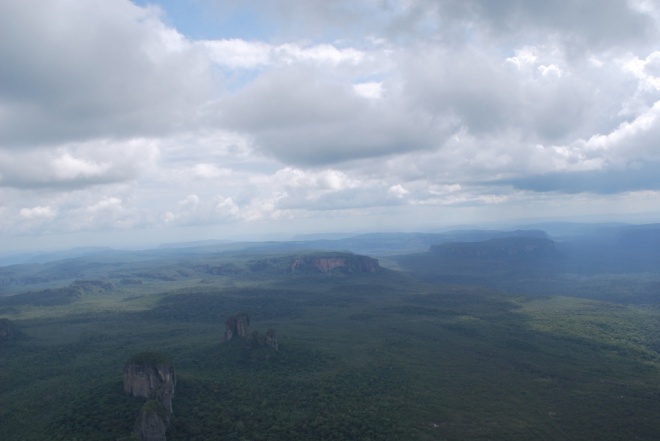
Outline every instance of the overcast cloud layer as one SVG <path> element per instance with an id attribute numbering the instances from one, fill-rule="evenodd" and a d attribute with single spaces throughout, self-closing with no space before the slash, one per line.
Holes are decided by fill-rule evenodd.
<path id="1" fill-rule="evenodd" d="M 37 246 L 46 236 L 85 233 L 85 241 L 101 243 L 115 233 L 131 241 L 129 232 L 167 231 L 181 239 L 231 238 L 237 235 L 360 229 L 410 229 L 460 223 L 492 222 L 529 216 L 538 218 L 615 213 L 634 215 L 660 206 L 660 7 L 654 0 L 492 0 L 246 1 L 131 2 L 127 0 L 0 0 L 0 238 L 15 247 Z"/>

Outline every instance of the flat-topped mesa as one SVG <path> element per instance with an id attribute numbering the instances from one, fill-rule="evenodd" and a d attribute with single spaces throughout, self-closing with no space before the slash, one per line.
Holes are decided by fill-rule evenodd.
<path id="1" fill-rule="evenodd" d="M 535 237 L 508 237 L 504 238 L 499 238 L 478 242 L 465 242 L 445 243 L 431 246 L 430 251 L 438 255 L 455 258 L 521 258 L 554 256 L 556 252 L 555 247 L 555 243 L 550 239 Z"/>
<path id="2" fill-rule="evenodd" d="M 338 254 L 336 255 L 311 255 L 295 258 L 291 264 L 291 271 L 310 269 L 315 269 L 323 273 L 327 273 L 339 268 L 342 272 L 349 273 L 376 273 L 380 267 L 377 259 L 366 256 L 345 254 Z"/>
<path id="3" fill-rule="evenodd" d="M 123 372 L 124 393 L 137 397 L 140 397 L 157 400 L 168 412 L 172 413 L 172 399 L 174 395 L 177 380 L 173 366 L 170 360 L 162 354 L 151 352 L 144 352 L 134 356 L 126 362 Z"/>
<path id="4" fill-rule="evenodd" d="M 229 317 L 226 322 L 226 326 L 224 338 L 224 341 L 229 341 L 236 335 L 241 338 L 245 339 L 248 335 L 248 330 L 250 322 L 249 315 L 243 312 L 241 312 Z"/>

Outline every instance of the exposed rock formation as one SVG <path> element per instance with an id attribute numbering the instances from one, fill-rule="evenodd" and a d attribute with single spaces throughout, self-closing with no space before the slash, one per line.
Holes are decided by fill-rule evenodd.
<path id="1" fill-rule="evenodd" d="M 4 318 L 0 318 L 0 340 L 6 340 L 10 339 L 14 337 L 14 328 L 12 322 L 8 319 Z"/>
<path id="2" fill-rule="evenodd" d="M 248 335 L 248 329 L 250 321 L 249 317 L 245 312 L 241 312 L 227 318 L 224 339 L 225 343 L 230 340 L 235 336 L 238 336 L 244 344 L 242 346 L 248 349 L 256 349 L 262 347 L 267 347 L 277 351 L 279 350 L 276 333 L 275 329 L 269 328 L 264 335 L 255 330 L 251 335 Z"/>
<path id="3" fill-rule="evenodd" d="M 157 400 L 149 400 L 144 404 L 136 421 L 134 431 L 134 435 L 143 441 L 166 441 L 166 431 L 169 425 L 169 413 Z"/>
<path id="4" fill-rule="evenodd" d="M 226 322 L 226 327 L 224 339 L 226 341 L 230 340 L 236 335 L 241 338 L 245 339 L 248 334 L 248 330 L 250 322 L 249 316 L 245 312 L 241 312 L 229 317 Z"/>
<path id="5" fill-rule="evenodd" d="M 268 329 L 265 335 L 265 344 L 273 349 L 277 351 L 279 349 L 275 329 L 271 328 L 269 329 Z"/>
<path id="6" fill-rule="evenodd" d="M 372 273 L 376 272 L 380 268 L 378 260 L 367 256 L 340 254 L 338 255 L 313 255 L 296 258 L 291 264 L 291 271 L 301 270 L 313 268 L 323 273 L 327 273 L 339 268 L 342 272 L 349 273 L 358 273 L 363 272 Z"/>
<path id="7" fill-rule="evenodd" d="M 125 364 L 123 372 L 124 392 L 135 397 L 140 397 L 157 400 L 168 412 L 172 413 L 172 399 L 174 395 L 176 383 L 176 375 L 172 364 L 164 355 L 156 353 L 146 352 L 134 356 Z"/>
<path id="8" fill-rule="evenodd" d="M 266 331 L 266 334 L 262 334 L 257 331 L 253 332 L 250 338 L 246 339 L 246 347 L 253 349 L 262 348 L 266 347 L 278 351 L 279 349 L 275 329 L 271 328 Z"/>

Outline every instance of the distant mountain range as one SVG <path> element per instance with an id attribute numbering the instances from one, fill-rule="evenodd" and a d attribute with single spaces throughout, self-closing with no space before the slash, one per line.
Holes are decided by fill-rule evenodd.
<path id="1" fill-rule="evenodd" d="M 78 278 L 95 278 L 97 274 L 131 272 L 138 267 L 146 273 L 157 273 L 166 278 L 180 278 L 183 270 L 196 272 L 210 261 L 233 261 L 229 264 L 215 264 L 219 271 L 240 272 L 241 266 L 258 264 L 248 262 L 256 256 L 287 256 L 323 252 L 343 252 L 380 258 L 382 266 L 413 272 L 431 281 L 482 283 L 510 288 L 515 280 L 561 274 L 625 274 L 656 273 L 660 267 L 660 224 L 633 225 L 623 224 L 582 224 L 556 223 L 531 226 L 525 229 L 501 230 L 467 229 L 433 233 L 376 233 L 322 240 L 309 235 L 310 240 L 275 242 L 232 242 L 210 241 L 166 245 L 156 249 L 137 251 L 116 250 L 100 247 L 77 248 L 72 250 L 16 256 L 4 260 L 5 266 L 0 267 L 0 279 L 5 281 L 5 290 L 10 280 L 25 277 L 35 285 L 50 283 L 64 274 L 71 280 Z M 280 265 L 279 259 L 260 260 L 268 263 L 264 268 Z M 23 263 L 12 267 L 7 263 Z"/>

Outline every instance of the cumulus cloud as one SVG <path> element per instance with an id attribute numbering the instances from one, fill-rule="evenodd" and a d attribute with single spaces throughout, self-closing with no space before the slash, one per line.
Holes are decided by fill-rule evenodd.
<path id="1" fill-rule="evenodd" d="M 43 206 L 38 206 L 30 208 L 22 208 L 19 213 L 22 218 L 27 220 L 40 219 L 53 219 L 56 215 L 56 211 L 49 206 L 41 207 Z"/>
<path id="2" fill-rule="evenodd" d="M 328 169 L 317 171 L 308 171 L 297 168 L 287 167 L 277 171 L 269 180 L 274 183 L 278 184 L 289 192 L 303 190 L 308 192 L 325 191 L 335 191 L 359 187 L 360 183 L 340 170 Z"/>
<path id="3" fill-rule="evenodd" d="M 141 222 L 139 211 L 130 200 L 125 200 L 121 197 L 116 195 L 110 196 L 105 195 L 97 199 L 90 200 L 88 205 L 79 207 L 71 208 L 68 212 L 66 221 L 70 231 L 78 231 L 95 230 L 108 228 L 117 229 L 127 229 L 139 226 Z"/>
<path id="4" fill-rule="evenodd" d="M 370 81 L 372 82 L 366 82 L 354 84 L 353 87 L 354 91 L 360 96 L 373 99 L 382 98 L 384 94 L 383 82 Z"/>
<path id="5" fill-rule="evenodd" d="M 80 188 L 85 186 L 106 184 L 134 179 L 151 166 L 158 158 L 158 149 L 151 140 L 138 139 L 125 142 L 113 142 L 102 140 L 53 148 L 39 147 L 18 151 L 0 149 L 0 187 L 31 188 Z"/>
<path id="6" fill-rule="evenodd" d="M 397 184 L 392 186 L 388 189 L 388 193 L 392 196 L 396 198 L 400 199 L 404 197 L 408 194 L 409 194 L 409 191 L 404 188 L 401 184 Z"/>
<path id="7" fill-rule="evenodd" d="M 203 214 L 198 210 L 200 206 L 200 198 L 195 194 L 190 194 L 178 202 L 178 206 L 176 212 L 169 211 L 164 214 L 164 220 L 168 223 L 176 222 L 181 223 L 193 223 L 203 221 Z"/>
<path id="8" fill-rule="evenodd" d="M 503 0 L 495 2 L 490 0 L 394 0 L 384 1 L 370 0 L 357 3 L 349 0 L 337 0 L 330 2 L 319 0 L 302 2 L 295 0 L 280 0 L 249 5 L 250 14 L 268 22 L 281 34 L 290 38 L 301 34 L 318 38 L 341 35 L 354 38 L 365 34 L 412 45 L 420 39 L 430 39 L 447 44 L 460 44 L 473 39 L 477 33 L 489 40 L 497 39 L 506 44 L 522 38 L 533 40 L 552 38 L 561 42 L 568 51 L 622 47 L 629 44 L 644 44 L 657 35 L 657 5 L 648 0 L 563 0 L 552 2 L 533 0 Z M 234 6 L 217 12 L 225 14 L 245 14 L 245 3 L 229 0 L 222 4 Z"/>
<path id="9" fill-rule="evenodd" d="M 331 66 L 335 66 L 341 63 L 358 64 L 365 56 L 364 52 L 351 48 L 339 48 L 330 44 L 305 45 L 289 43 L 278 45 L 272 45 L 257 41 L 249 41 L 238 39 L 226 39 L 224 40 L 216 40 L 204 41 L 199 44 L 208 51 L 210 59 L 217 64 L 228 68 L 241 69 L 248 69 L 262 67 L 268 65 L 284 65 L 302 62 L 322 63 Z"/>
<path id="10" fill-rule="evenodd" d="M 231 218 L 239 217 L 240 209 L 236 203 L 229 197 L 217 196 L 213 202 L 213 207 L 216 213 L 223 217 L 227 216 Z"/>
<path id="11" fill-rule="evenodd" d="M 485 214 L 533 203 L 535 195 L 545 202 L 576 200 L 584 195 L 643 194 L 646 202 L 658 191 L 660 120 L 660 7 L 649 0 L 562 0 L 558 2 L 515 0 L 432 0 L 350 1 L 198 2 L 219 25 L 241 17 L 240 36 L 216 25 L 210 34 L 184 35 L 173 12 L 154 6 L 141 7 L 126 0 L 28 0 L 20 2 L 0 2 L 0 104 L 0 231 L 72 231 L 292 220 L 397 213 L 404 222 L 410 210 L 455 207 L 487 207 Z"/>
<path id="12" fill-rule="evenodd" d="M 203 225 L 217 223 L 223 223 L 243 219 L 249 215 L 236 204 L 231 197 L 226 197 L 218 195 L 204 199 L 200 198 L 197 194 L 190 194 L 183 199 L 178 201 L 176 210 L 164 212 L 162 219 L 165 224 L 174 225 Z"/>
<path id="13" fill-rule="evenodd" d="M 190 117 L 200 103 L 208 99 L 210 90 L 209 62 L 193 44 L 175 30 L 164 25 L 157 8 L 139 8 L 128 0 L 54 1 L 44 2 L 28 1 L 0 3 L 0 28 L 4 30 L 0 44 L 0 80 L 0 145 L 25 147 L 101 137 L 116 138 L 170 133 L 190 123 Z"/>
<path id="14" fill-rule="evenodd" d="M 497 39 L 506 44 L 519 39 L 536 40 L 552 39 L 560 42 L 567 52 L 578 52 L 625 46 L 629 44 L 644 44 L 657 35 L 657 23 L 653 20 L 656 9 L 647 2 L 611 0 L 563 0 L 552 2 L 521 0 L 506 0 L 494 2 L 489 0 L 395 0 L 386 3 L 387 20 L 376 23 L 381 34 L 392 37 L 403 36 L 438 39 L 446 44 L 458 44 L 471 41 L 478 33 L 488 40 Z"/>
<path id="15" fill-rule="evenodd" d="M 334 81 L 318 69 L 311 71 L 304 67 L 277 69 L 264 75 L 225 101 L 222 121 L 235 130 L 251 133 L 258 149 L 286 163 L 300 165 L 319 165 L 337 163 L 367 157 L 375 157 L 427 148 L 434 145 L 446 135 L 451 122 L 433 121 L 422 111 L 408 108 L 405 101 L 400 101 L 393 97 L 391 102 L 380 101 L 376 103 L 356 93 L 351 83 Z"/>
<path id="16" fill-rule="evenodd" d="M 214 164 L 201 163 L 195 165 L 192 169 L 191 174 L 196 177 L 202 179 L 211 179 L 231 176 L 232 171 L 227 168 L 221 168 Z"/>

